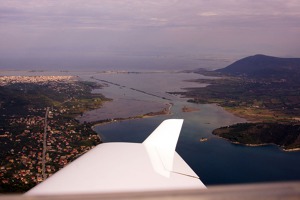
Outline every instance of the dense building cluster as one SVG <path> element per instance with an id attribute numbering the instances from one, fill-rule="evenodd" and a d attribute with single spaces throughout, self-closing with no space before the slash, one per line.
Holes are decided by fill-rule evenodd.
<path id="1" fill-rule="evenodd" d="M 83 101 L 95 103 L 99 106 L 99 96 L 89 95 L 91 90 L 90 85 L 77 82 L 71 77 L 50 77 L 0 77 L 0 92 L 10 92 L 9 96 L 1 96 L 0 101 L 0 138 L 0 192 L 24 192 L 43 180 L 42 169 L 42 163 L 45 162 L 45 173 L 47 178 L 64 166 L 96 145 L 100 143 L 99 136 L 92 130 L 91 125 L 86 123 L 80 124 L 75 118 L 76 113 L 71 113 L 79 107 L 87 110 L 86 105 L 80 103 Z M 46 144 L 46 153 L 45 160 L 43 160 L 43 152 L 44 130 L 45 127 L 47 135 Z M 47 116 L 47 125 L 45 126 L 45 121 L 46 107 L 50 106 L 50 110 Z M 61 94 L 63 91 L 70 91 L 67 93 Z"/>
<path id="2" fill-rule="evenodd" d="M 6 130 L 0 137 L 2 145 L 11 147 L 6 149 L 6 152 L 1 153 L 6 155 L 2 158 L 0 175 L 2 184 L 13 184 L 13 182 L 21 182 L 25 184 L 35 183 L 34 184 L 42 181 L 42 151 L 44 118 L 40 117 L 29 117 L 17 119 L 15 118 L 10 120 L 9 126 L 14 127 L 18 126 L 26 128 L 19 133 L 14 132 L 12 127 L 12 132 Z M 76 145 L 83 141 L 89 141 L 92 143 L 99 140 L 98 136 L 93 133 L 82 133 L 82 130 L 78 130 L 79 126 L 75 121 L 66 121 L 63 123 L 59 120 L 52 118 L 49 122 L 48 129 L 46 163 L 46 171 L 48 176 L 52 174 L 67 164 L 77 156 L 89 150 L 92 146 L 83 144 Z"/>
<path id="3" fill-rule="evenodd" d="M 22 83 L 31 83 L 44 84 L 50 82 L 64 82 L 68 81 L 75 80 L 73 76 L 0 76 L 0 86 L 4 86 L 9 84 Z"/>

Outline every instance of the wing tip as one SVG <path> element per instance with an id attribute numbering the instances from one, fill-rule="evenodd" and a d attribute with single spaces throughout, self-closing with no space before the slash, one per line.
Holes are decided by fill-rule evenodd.
<path id="1" fill-rule="evenodd" d="M 176 140 L 176 144 L 183 124 L 184 119 L 168 119 L 161 122 L 161 124 L 144 140 L 143 144 L 151 144 L 156 143 L 162 140 L 163 139 L 167 139 L 164 137 L 172 138 Z"/>

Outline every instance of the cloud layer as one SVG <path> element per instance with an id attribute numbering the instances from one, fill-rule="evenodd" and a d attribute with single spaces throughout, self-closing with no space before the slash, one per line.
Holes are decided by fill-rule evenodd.
<path id="1" fill-rule="evenodd" d="M 300 34 L 300 0 L 263 0 L 259 1 L 243 0 L 185 0 L 91 0 L 87 1 L 81 0 L 0 0 L 0 61 L 0 65 L 6 64 L 10 58 L 45 58 L 62 59 L 66 57 L 76 57 L 80 56 L 87 59 L 110 54 L 135 55 L 168 55 L 237 54 L 244 55 L 258 53 L 263 53 L 281 56 L 300 56 L 300 43 L 298 38 Z"/>

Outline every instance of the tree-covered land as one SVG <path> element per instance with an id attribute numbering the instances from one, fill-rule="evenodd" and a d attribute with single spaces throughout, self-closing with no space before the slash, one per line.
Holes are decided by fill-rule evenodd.
<path id="1" fill-rule="evenodd" d="M 216 78 L 195 80 L 196 82 L 208 84 L 208 87 L 191 88 L 187 88 L 185 92 L 179 92 L 175 93 L 189 98 L 188 102 L 199 103 L 211 103 L 219 105 L 234 114 L 253 122 L 253 124 L 241 124 L 240 125 L 217 130 L 213 133 L 223 133 L 218 135 L 228 139 L 233 142 L 244 144 L 273 143 L 281 146 L 286 149 L 299 149 L 299 131 L 296 127 L 300 125 L 300 59 L 290 59 L 278 58 L 261 55 L 257 55 L 242 59 L 232 64 L 225 68 L 211 72 L 200 69 L 193 72 L 198 73 L 208 76 L 213 76 Z M 294 135 L 287 145 L 281 134 L 288 136 L 289 138 L 291 133 Z M 270 133 L 267 137 L 260 138 L 262 131 Z M 282 132 L 272 131 L 280 127 L 283 127 Z M 252 128 L 263 126 L 265 129 Z M 243 127 L 240 132 L 236 131 Z"/>
<path id="2" fill-rule="evenodd" d="M 253 121 L 282 121 L 294 119 L 300 116 L 300 89 L 300 83 L 295 82 L 279 81 L 264 79 L 259 80 L 245 77 L 224 77 L 220 79 L 209 79 L 199 80 L 197 82 L 209 84 L 209 86 L 202 88 L 195 88 L 187 89 L 187 92 L 181 94 L 190 99 L 189 102 L 200 103 L 212 103 L 220 105 L 229 111 L 235 114 L 250 120 Z"/>
<path id="3" fill-rule="evenodd" d="M 214 130 L 212 133 L 220 137 L 225 138 L 231 141 L 231 142 L 248 145 L 276 144 L 285 150 L 293 150 L 300 149 L 300 125 L 289 124 L 275 123 L 240 123 L 242 124 L 231 125 L 233 126 L 224 127 Z"/>

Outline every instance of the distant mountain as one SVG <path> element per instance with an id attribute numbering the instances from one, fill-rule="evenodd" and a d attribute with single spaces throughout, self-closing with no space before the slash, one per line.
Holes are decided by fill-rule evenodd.
<path id="1" fill-rule="evenodd" d="M 230 65 L 224 68 L 215 71 L 231 75 L 241 75 L 249 77 L 258 78 L 289 78 L 290 76 L 295 77 L 297 76 L 300 77 L 300 58 L 282 58 L 263 55 L 256 55 L 247 57 L 237 61 Z"/>

